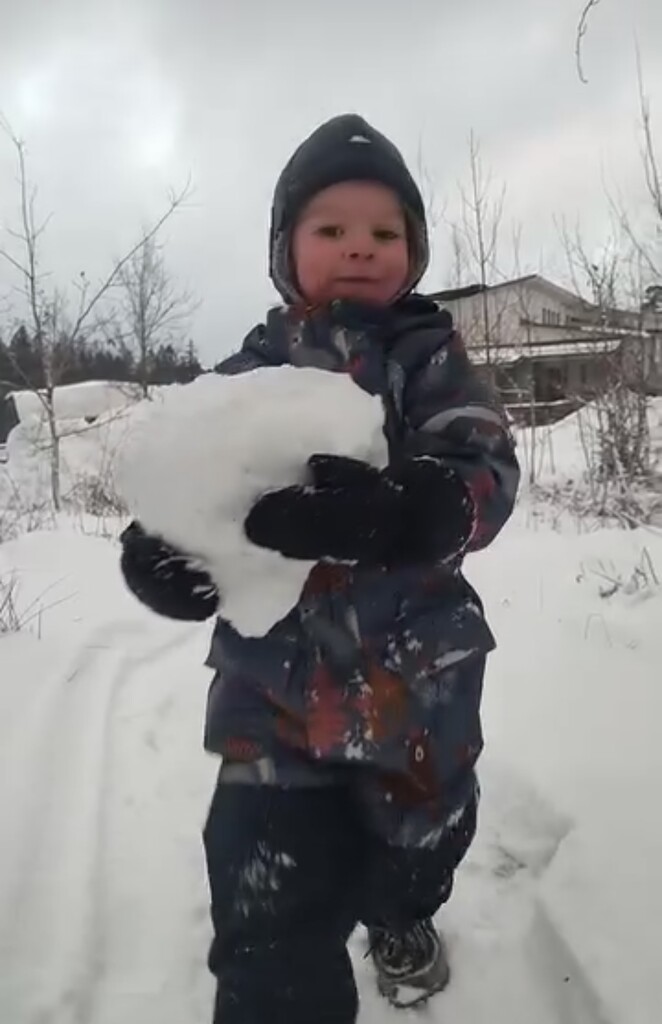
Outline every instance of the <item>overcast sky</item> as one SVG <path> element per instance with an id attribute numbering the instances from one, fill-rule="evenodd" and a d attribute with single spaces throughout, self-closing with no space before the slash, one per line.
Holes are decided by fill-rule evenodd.
<path id="1" fill-rule="evenodd" d="M 523 225 L 522 270 L 544 268 L 559 280 L 562 266 L 552 217 L 581 217 L 590 245 L 597 245 L 607 228 L 603 178 L 635 205 L 642 202 L 634 39 L 638 39 L 662 151 L 662 0 L 603 0 L 592 13 L 583 51 L 588 85 L 579 83 L 574 64 L 574 29 L 584 0 L 166 0 L 0 0 L 0 109 L 27 143 L 40 212 L 53 214 L 44 243 L 44 263 L 61 282 L 84 270 L 96 276 L 134 241 L 142 225 L 162 210 L 168 188 L 180 186 L 190 173 L 196 192 L 167 231 L 167 260 L 173 273 L 202 300 L 191 329 L 204 361 L 211 362 L 234 347 L 275 298 L 267 276 L 267 234 L 270 198 L 277 175 L 296 144 L 327 116 L 351 110 L 364 115 L 398 144 L 416 173 L 421 151 L 428 190 L 451 219 L 457 207 L 457 181 L 467 177 L 467 136 L 472 128 L 481 140 L 484 162 L 507 187 L 506 218 Z M 16 225 L 15 157 L 7 141 L 0 137 L 0 226 Z M 424 283 L 432 290 L 448 283 L 448 228 L 442 219 L 435 233 L 433 266 Z M 0 266 L 0 292 L 5 294 L 13 284 L 6 268 Z"/>

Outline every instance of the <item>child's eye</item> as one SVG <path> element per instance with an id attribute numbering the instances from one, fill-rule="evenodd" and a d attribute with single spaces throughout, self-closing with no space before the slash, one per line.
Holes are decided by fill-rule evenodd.
<path id="1" fill-rule="evenodd" d="M 316 233 L 322 237 L 331 238 L 340 238 L 342 234 L 342 228 L 337 225 L 330 225 L 322 225 L 318 228 Z"/>
<path id="2" fill-rule="evenodd" d="M 376 229 L 374 232 L 375 239 L 379 241 L 393 241 L 401 237 L 399 232 L 391 229 Z"/>

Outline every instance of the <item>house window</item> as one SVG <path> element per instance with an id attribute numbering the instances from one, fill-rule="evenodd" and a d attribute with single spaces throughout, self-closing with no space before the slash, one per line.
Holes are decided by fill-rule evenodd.
<path id="1" fill-rule="evenodd" d="M 544 307 L 542 308 L 542 321 L 543 325 L 558 326 L 561 324 L 561 312 Z"/>

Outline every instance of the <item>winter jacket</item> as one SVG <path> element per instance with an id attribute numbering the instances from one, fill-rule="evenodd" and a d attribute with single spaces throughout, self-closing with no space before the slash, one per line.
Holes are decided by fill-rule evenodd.
<path id="1" fill-rule="evenodd" d="M 397 843 L 426 842 L 467 802 L 475 784 L 474 766 L 482 747 L 479 711 L 485 655 L 496 645 L 477 596 L 462 575 L 460 557 L 452 564 L 407 566 L 395 569 L 369 569 L 320 563 L 313 568 L 297 606 L 262 638 L 244 638 L 221 615 L 216 625 L 207 662 L 215 671 L 208 702 L 205 743 L 208 749 L 238 762 L 271 761 L 283 783 L 349 779 L 377 827 Z M 248 335 L 241 350 L 217 366 L 217 373 L 238 374 L 266 366 L 289 364 L 350 373 L 357 386 L 383 399 L 386 435 L 391 460 L 424 453 L 440 456 L 461 475 L 476 504 L 476 525 L 467 550 L 476 551 L 491 543 L 511 514 L 520 477 L 514 446 L 502 409 L 470 363 L 449 314 L 421 296 L 410 296 L 373 321 L 364 309 L 343 302 L 304 317 L 289 309 L 276 309 Z"/>

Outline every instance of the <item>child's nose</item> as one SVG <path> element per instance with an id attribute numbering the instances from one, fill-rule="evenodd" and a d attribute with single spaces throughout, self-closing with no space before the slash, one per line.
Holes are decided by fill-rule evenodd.
<path id="1" fill-rule="evenodd" d="M 348 243 L 347 254 L 348 258 L 355 260 L 373 259 L 375 250 L 374 239 L 370 236 L 364 237 L 357 237 L 350 239 Z"/>

